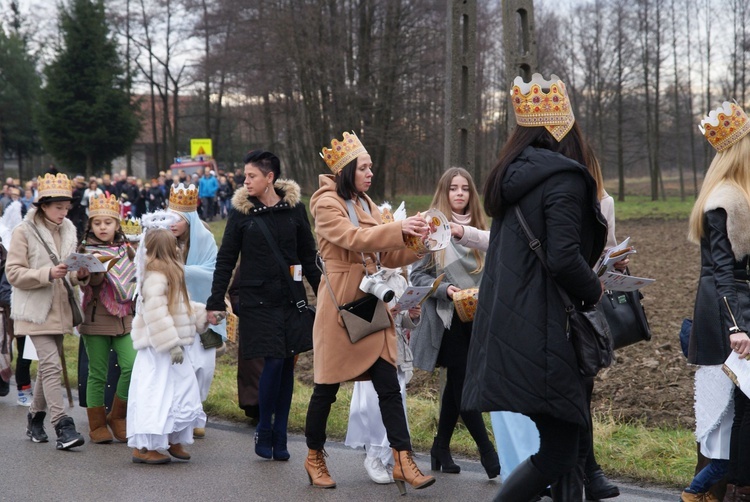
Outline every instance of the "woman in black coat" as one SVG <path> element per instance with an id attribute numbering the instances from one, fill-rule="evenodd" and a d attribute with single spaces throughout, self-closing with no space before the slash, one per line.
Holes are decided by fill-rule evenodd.
<path id="1" fill-rule="evenodd" d="M 604 248 L 607 226 L 599 208 L 595 181 L 585 166 L 591 154 L 574 121 L 563 85 L 555 76 L 550 82 L 535 74 L 530 85 L 517 78 L 512 92 L 518 125 L 501 152 L 500 159 L 488 178 L 485 190 L 485 210 L 493 219 L 490 240 L 469 351 L 462 408 L 484 411 L 511 411 L 527 415 L 535 422 L 540 434 L 540 450 L 516 468 L 503 484 L 495 500 L 517 502 L 532 500 L 548 486 L 553 485 L 553 500 L 582 500 L 582 463 L 588 452 L 589 413 L 583 379 L 567 331 L 567 315 L 555 283 L 562 286 L 577 306 L 596 304 L 602 293 L 602 286 L 592 267 Z M 552 275 L 548 274 L 529 244 L 514 211 L 517 204 L 520 208 L 532 231 L 540 242 Z M 559 109 L 558 115 L 534 113 L 540 109 L 536 100 L 555 100 Z"/>
<path id="2" fill-rule="evenodd" d="M 728 482 L 725 500 L 750 500 L 750 398 L 740 388 L 724 379 L 722 366 L 729 358 L 750 358 L 750 230 L 750 119 L 736 103 L 725 102 L 701 121 L 701 131 L 717 152 L 705 176 L 701 190 L 692 211 L 689 224 L 689 239 L 701 247 L 701 266 L 688 351 L 688 362 L 699 367 L 695 373 L 696 433 L 701 453 L 711 459 L 711 467 L 699 472 L 683 494 L 683 500 L 699 499 L 728 471 Z"/>
<path id="3" fill-rule="evenodd" d="M 225 310 L 224 297 L 240 254 L 239 317 L 239 331 L 244 359 L 263 357 L 265 361 L 259 384 L 259 420 L 256 430 L 255 453 L 264 458 L 288 461 L 287 438 L 287 424 L 294 383 L 294 356 L 312 348 L 312 333 L 302 325 L 296 299 L 306 297 L 301 277 L 303 272 L 315 292 L 318 288 L 321 274 L 315 265 L 316 247 L 298 185 L 294 181 L 278 179 L 281 165 L 278 158 L 270 152 L 255 150 L 245 156 L 245 184 L 234 195 L 227 225 L 217 257 L 211 296 L 207 302 L 210 322 L 217 322 Z M 294 284 L 296 291 L 292 291 L 272 248 L 259 226 L 263 220 L 281 252 L 286 271 L 294 272 Z"/>

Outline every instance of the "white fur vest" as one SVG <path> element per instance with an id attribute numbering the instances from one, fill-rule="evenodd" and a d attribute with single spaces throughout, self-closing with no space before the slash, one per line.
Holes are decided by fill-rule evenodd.
<path id="1" fill-rule="evenodd" d="M 727 214 L 727 233 L 736 260 L 740 260 L 745 256 L 750 254 L 750 230 L 747 226 L 747 222 L 750 221 L 750 207 L 746 198 L 742 192 L 734 185 L 727 183 L 723 183 L 715 188 L 710 194 L 704 206 L 704 212 L 719 208 L 723 208 Z"/>
<path id="2" fill-rule="evenodd" d="M 170 313 L 168 302 L 169 285 L 166 276 L 160 272 L 148 271 L 145 275 L 141 289 L 142 299 L 142 311 L 137 312 L 132 325 L 131 336 L 135 350 L 152 347 L 159 352 L 166 352 L 178 345 L 184 346 L 193 344 L 196 332 L 201 333 L 207 329 L 207 322 L 205 305 L 197 302 L 191 302 L 192 313 L 188 312 L 187 306 L 184 301 L 171 308 L 175 312 Z"/>
<path id="3" fill-rule="evenodd" d="M 70 220 L 64 219 L 60 227 L 61 246 L 58 250 L 51 232 L 43 223 L 36 221 L 34 217 L 38 210 L 34 207 L 28 211 L 23 223 L 18 226 L 14 232 L 23 232 L 27 245 L 27 260 L 29 269 L 39 269 L 54 266 L 45 247 L 39 240 L 39 236 L 30 225 L 34 225 L 46 244 L 55 254 L 60 263 L 71 253 L 75 251 L 77 241 L 76 228 Z M 26 321 L 36 324 L 42 324 L 46 321 L 51 309 L 54 295 L 54 282 L 45 286 L 32 289 L 26 289 L 12 288 L 11 299 L 12 308 L 11 313 L 14 320 Z"/>

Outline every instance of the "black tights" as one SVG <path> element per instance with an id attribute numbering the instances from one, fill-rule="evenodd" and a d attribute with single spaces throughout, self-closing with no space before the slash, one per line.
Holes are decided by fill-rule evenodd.
<path id="1" fill-rule="evenodd" d="M 732 427 L 730 443 L 730 455 L 728 481 L 739 486 L 750 486 L 750 399 L 741 391 L 739 387 L 735 387 L 734 392 L 734 399 L 735 413 Z"/>
<path id="2" fill-rule="evenodd" d="M 548 485 L 553 483 L 563 475 L 568 473 L 578 463 L 583 463 L 589 448 L 589 433 L 584 427 L 558 419 L 549 415 L 533 415 L 529 417 L 535 422 L 540 435 L 540 450 L 530 458 L 532 462 L 546 480 L 544 486 L 539 486 L 539 491 L 543 490 Z"/>
<path id="3" fill-rule="evenodd" d="M 411 444 L 398 381 L 396 367 L 379 357 L 376 362 L 370 367 L 369 372 L 373 385 L 378 395 L 379 405 L 390 446 L 398 451 L 411 451 Z M 305 433 L 308 448 L 312 450 L 320 450 L 324 448 L 326 437 L 326 428 L 331 406 L 335 401 L 340 384 L 320 384 L 316 383 L 309 403 L 306 420 Z"/>
<path id="4" fill-rule="evenodd" d="M 494 450 L 493 445 L 488 436 L 481 412 L 477 411 L 461 411 L 460 408 L 466 369 L 465 360 L 463 365 L 451 366 L 447 368 L 446 383 L 442 396 L 437 433 L 438 440 L 448 447 L 460 414 L 460 416 L 475 442 L 481 454 Z"/>

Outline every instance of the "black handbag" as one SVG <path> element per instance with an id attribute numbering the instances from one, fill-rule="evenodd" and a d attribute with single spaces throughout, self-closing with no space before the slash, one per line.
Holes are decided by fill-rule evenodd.
<path id="1" fill-rule="evenodd" d="M 589 377 L 596 376 L 600 369 L 610 366 L 613 360 L 613 351 L 611 337 L 607 321 L 601 312 L 597 308 L 576 309 L 565 291 L 557 282 L 553 280 L 563 301 L 568 318 L 568 334 L 572 343 L 577 358 L 579 370 L 582 375 Z M 529 242 L 529 246 L 537 256 L 550 277 L 553 277 L 548 268 L 541 246 L 541 242 L 535 238 L 522 213 L 519 206 L 515 206 L 515 212 L 518 220 Z"/>
<path id="2" fill-rule="evenodd" d="M 312 349 L 312 335 L 315 317 L 315 307 L 308 305 L 306 297 L 296 297 L 292 300 L 298 312 L 298 321 L 301 333 L 305 340 L 301 345 L 303 352 Z M 267 240 L 273 252 L 280 269 L 282 275 L 286 280 L 291 294 L 294 295 L 298 289 L 291 277 L 288 264 L 284 260 L 278 245 L 271 235 L 269 230 L 262 218 L 256 218 L 256 222 Z"/>
<path id="3" fill-rule="evenodd" d="M 606 291 L 600 302 L 597 304 L 597 308 L 607 320 L 612 338 L 614 351 L 618 349 L 643 341 L 650 341 L 652 336 L 644 308 L 641 301 L 643 297 L 639 290 L 634 291 Z"/>

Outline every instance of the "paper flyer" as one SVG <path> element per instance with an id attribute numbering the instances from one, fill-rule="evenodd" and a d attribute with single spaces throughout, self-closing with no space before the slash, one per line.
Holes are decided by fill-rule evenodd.
<path id="1" fill-rule="evenodd" d="M 99 272 L 106 272 L 107 270 L 103 262 L 96 256 L 92 254 L 71 253 L 65 260 L 63 263 L 68 266 L 68 271 L 76 271 L 82 268 L 86 268 L 90 273 Z M 108 261 L 113 257 L 107 257 Z"/>

